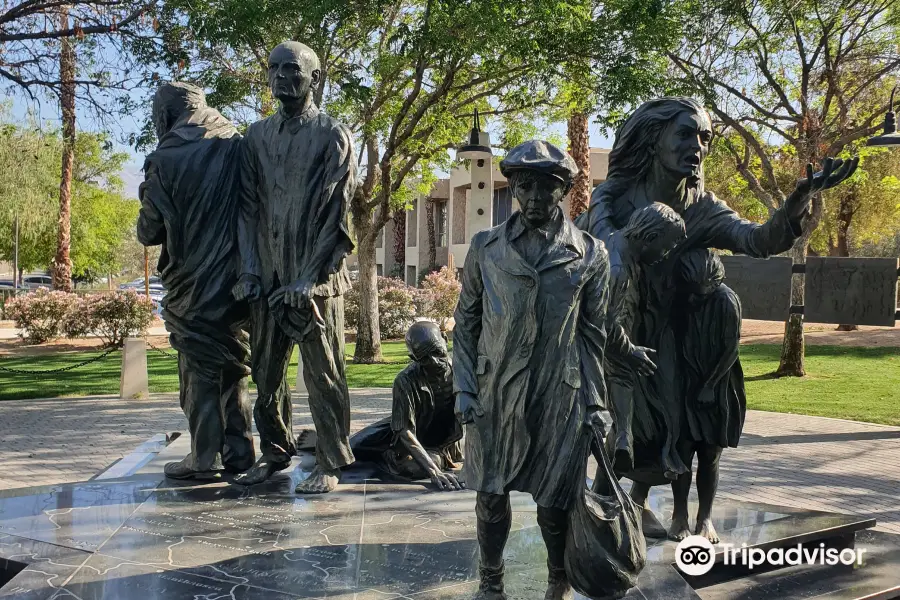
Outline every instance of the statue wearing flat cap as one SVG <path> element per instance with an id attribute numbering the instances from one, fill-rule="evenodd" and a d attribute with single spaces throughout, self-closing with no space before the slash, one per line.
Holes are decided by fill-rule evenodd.
<path id="1" fill-rule="evenodd" d="M 510 491 L 530 492 L 537 505 L 538 522 L 548 550 L 548 600 L 563 599 L 571 593 L 564 566 L 567 514 L 580 486 L 578 465 L 589 456 L 593 427 L 603 427 L 600 413 L 606 398 L 603 368 L 609 271 L 608 255 L 602 243 L 577 228 L 558 205 L 570 189 L 577 169 L 574 159 L 548 142 L 530 141 L 513 148 L 499 166 L 521 208 L 501 225 L 474 235 L 464 265 L 461 294 L 455 316 L 453 359 L 457 411 L 466 426 L 464 475 L 466 486 L 477 491 L 476 509 L 478 537 L 481 553 L 479 599 L 503 599 L 503 550 L 511 527 Z"/>
<path id="2" fill-rule="evenodd" d="M 316 468 L 297 488 L 297 493 L 321 493 L 333 490 L 339 482 L 341 468 L 354 462 L 349 443 L 350 407 L 344 364 L 344 294 L 351 287 L 344 258 L 353 248 L 347 225 L 347 210 L 357 184 L 354 145 L 348 128 L 318 110 L 312 96 L 321 79 L 319 59 L 309 47 L 296 42 L 284 42 L 271 51 L 268 67 L 269 86 L 281 105 L 275 114 L 250 126 L 243 142 L 240 182 L 241 215 L 239 237 L 241 252 L 240 279 L 234 289 L 235 298 L 251 300 L 252 374 L 258 390 L 254 416 L 260 434 L 262 458 L 236 482 L 247 485 L 259 483 L 277 471 L 288 468 L 297 449 L 292 428 L 291 394 L 286 376 L 294 344 L 299 346 L 312 417 L 316 430 Z"/>

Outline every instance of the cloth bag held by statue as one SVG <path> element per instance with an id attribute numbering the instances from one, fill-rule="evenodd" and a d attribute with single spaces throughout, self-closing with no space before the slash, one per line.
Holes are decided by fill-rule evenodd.
<path id="1" fill-rule="evenodd" d="M 566 541 L 565 569 L 570 583 L 575 590 L 593 600 L 609 600 L 623 597 L 629 589 L 635 586 L 637 578 L 646 562 L 646 545 L 641 526 L 641 507 L 635 504 L 620 486 L 604 448 L 602 437 L 595 428 L 594 433 L 603 459 L 596 477 L 605 477 L 607 485 L 600 488 L 609 490 L 608 495 L 595 493 L 582 484 L 569 515 L 569 524 Z M 581 469 L 582 476 L 581 481 L 585 481 L 587 465 L 585 460 Z"/>

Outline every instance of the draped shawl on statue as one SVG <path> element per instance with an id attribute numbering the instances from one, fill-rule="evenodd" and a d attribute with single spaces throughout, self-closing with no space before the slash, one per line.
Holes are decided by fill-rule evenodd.
<path id="1" fill-rule="evenodd" d="M 217 369 L 228 367 L 246 370 L 249 348 L 246 335 L 240 327 L 245 307 L 236 303 L 231 296 L 231 289 L 235 282 L 238 262 L 236 234 L 237 200 L 235 188 L 241 139 L 233 124 L 212 108 L 202 107 L 181 118 L 161 140 L 156 150 L 147 157 L 144 166 L 146 178 L 140 189 L 142 208 L 138 224 L 138 236 L 144 244 L 163 244 L 158 269 L 167 293 L 163 301 L 163 316 L 173 347 L 210 371 L 209 376 L 214 377 Z"/>

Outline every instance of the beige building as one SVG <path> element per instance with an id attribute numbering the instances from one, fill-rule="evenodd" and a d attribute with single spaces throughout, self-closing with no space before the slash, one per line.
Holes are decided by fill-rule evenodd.
<path id="1" fill-rule="evenodd" d="M 460 166 L 452 171 L 448 179 L 439 180 L 427 196 L 416 199 L 411 210 L 406 212 L 406 251 L 403 278 L 408 285 L 417 285 L 420 276 L 431 269 L 427 203 L 431 203 L 434 222 L 434 266 L 438 268 L 452 263 L 457 271 L 461 270 L 472 237 L 476 232 L 502 223 L 519 207 L 512 197 L 507 182 L 495 165 L 485 164 L 477 165 L 474 160 L 471 170 Z M 395 272 L 394 251 L 394 221 L 389 221 L 377 240 L 376 260 L 379 275 L 391 275 Z M 609 150 L 594 148 L 590 153 L 592 188 L 607 179 Z M 568 214 L 568 197 L 564 202 L 564 208 Z"/>

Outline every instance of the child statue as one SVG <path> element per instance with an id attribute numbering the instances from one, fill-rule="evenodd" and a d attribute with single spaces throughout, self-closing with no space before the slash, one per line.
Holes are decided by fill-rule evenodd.
<path id="1" fill-rule="evenodd" d="M 668 536 L 678 541 L 690 535 L 687 506 L 692 474 L 690 469 L 695 453 L 698 457 L 697 484 L 699 504 L 695 532 L 718 544 L 719 539 L 711 520 L 712 508 L 717 488 L 720 456 L 724 447 L 737 447 L 745 418 L 746 408 L 743 373 L 738 357 L 741 323 L 741 305 L 736 293 L 722 283 L 725 269 L 717 255 L 706 249 L 695 249 L 682 255 L 676 269 L 676 275 L 682 319 L 676 327 L 676 334 L 682 355 L 681 380 L 684 400 L 677 451 L 689 470 L 672 483 L 674 500 L 673 521 Z"/>

